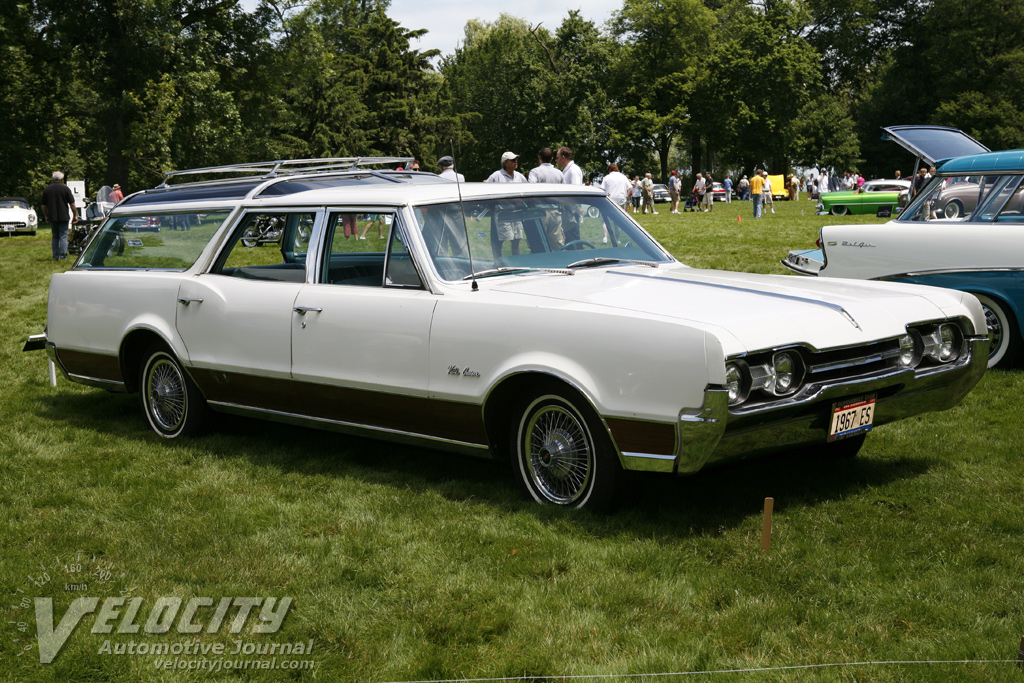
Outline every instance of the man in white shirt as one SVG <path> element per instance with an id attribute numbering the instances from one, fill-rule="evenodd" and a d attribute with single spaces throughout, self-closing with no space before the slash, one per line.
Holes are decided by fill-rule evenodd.
<path id="1" fill-rule="evenodd" d="M 495 226 L 492 232 L 491 239 L 492 251 L 495 259 L 500 259 L 503 243 L 509 241 L 512 255 L 518 255 L 520 251 L 520 241 L 524 235 L 523 224 L 518 221 L 495 221 Z M 490 175 L 485 182 L 499 183 L 508 182 L 527 182 L 526 177 L 517 170 L 519 156 L 509 150 L 501 156 L 501 168 Z"/>
<path id="2" fill-rule="evenodd" d="M 583 185 L 583 175 L 582 170 L 573 162 L 573 153 L 570 148 L 563 146 L 558 150 L 557 157 L 557 162 L 562 171 L 563 179 L 563 184 L 576 185 Z"/>
<path id="3" fill-rule="evenodd" d="M 558 149 L 556 161 L 558 165 L 562 170 L 563 178 L 563 184 L 574 185 L 583 185 L 583 171 L 573 162 L 573 151 L 564 145 Z M 581 216 L 573 210 L 567 210 L 563 216 L 564 235 L 566 244 L 580 241 L 580 224 Z"/>
<path id="4" fill-rule="evenodd" d="M 438 160 L 437 164 L 440 169 L 439 177 L 445 178 L 457 182 L 465 182 L 465 178 L 462 173 L 457 173 L 454 169 L 454 159 L 450 156 L 443 156 Z"/>
<path id="5" fill-rule="evenodd" d="M 617 164 L 611 163 L 607 168 L 607 173 L 602 183 L 602 187 L 611 201 L 625 210 L 628 206 L 633 185 L 627 176 L 620 172 Z"/>
<path id="6" fill-rule="evenodd" d="M 562 172 L 555 168 L 551 163 L 554 157 L 554 153 L 550 147 L 544 147 L 538 154 L 538 159 L 539 165 L 530 171 L 529 176 L 529 182 L 534 183 L 555 183 L 560 184 L 564 182 L 564 178 Z"/>
<path id="7" fill-rule="evenodd" d="M 501 168 L 490 175 L 484 182 L 527 182 L 526 177 L 517 170 L 519 156 L 513 152 L 507 151 L 501 156 Z"/>

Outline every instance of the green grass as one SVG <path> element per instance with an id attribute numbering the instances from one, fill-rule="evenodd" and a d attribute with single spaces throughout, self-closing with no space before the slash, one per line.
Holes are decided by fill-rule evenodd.
<path id="1" fill-rule="evenodd" d="M 1015 659 L 1024 627 L 1024 481 L 1018 444 L 1024 421 L 1024 373 L 991 371 L 957 409 L 878 428 L 856 460 L 837 462 L 792 455 L 731 466 L 686 479 L 642 478 L 624 508 L 608 516 L 540 507 L 522 500 L 505 466 L 440 453 L 266 423 L 224 418 L 217 432 L 195 440 L 166 443 L 147 430 L 135 398 L 60 382 L 49 387 L 44 354 L 20 352 L 25 337 L 43 328 L 48 275 L 64 266 L 49 261 L 49 232 L 1 240 L 0 409 L 0 679 L 17 681 L 288 680 L 390 681 L 513 676 L 561 676 L 646 674 L 857 662 Z M 123 591 L 145 598 L 144 617 L 157 597 L 291 596 L 295 601 L 280 633 L 243 636 L 258 643 L 313 642 L 314 671 L 157 672 L 152 657 L 99 654 L 104 638 L 123 643 L 129 636 L 91 634 L 93 617 L 85 617 L 53 664 L 41 665 L 34 650 L 17 658 L 18 647 L 35 642 L 32 612 L 13 608 L 23 596 L 53 596 L 57 620 L 76 596 L 116 596 Z M 713 213 L 638 217 L 672 252 L 691 265 L 779 273 L 787 249 L 812 245 L 824 219 L 813 216 L 812 202 L 776 203 L 776 214 L 754 221 L 749 203 L 718 204 Z M 873 665 L 658 679 L 662 680 L 799 681 L 1022 680 L 1013 663 Z M 771 552 L 759 550 L 763 499 L 776 500 Z M 137 642 L 174 644 L 194 637 L 137 635 Z M 195 642 L 232 644 L 232 634 L 195 635 Z M 46 570 L 50 583 L 30 585 Z M 85 582 L 84 594 L 66 589 Z"/>

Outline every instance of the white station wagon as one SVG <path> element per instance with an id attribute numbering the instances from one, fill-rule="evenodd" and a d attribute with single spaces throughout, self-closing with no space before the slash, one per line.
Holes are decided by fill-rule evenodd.
<path id="1" fill-rule="evenodd" d="M 971 294 L 905 284 L 820 280 L 692 269 L 678 262 L 598 189 L 555 185 L 456 183 L 425 173 L 369 170 L 367 159 L 274 162 L 173 173 L 157 188 L 129 196 L 112 211 L 73 268 L 51 279 L 46 332 L 26 345 L 46 349 L 67 379 L 113 391 L 140 393 L 142 411 L 155 433 L 170 439 L 196 433 L 220 411 L 506 459 L 527 495 L 538 502 L 581 507 L 609 506 L 624 469 L 691 474 L 714 462 L 810 445 L 846 456 L 856 454 L 872 426 L 957 405 L 985 371 L 988 346 L 983 309 Z M 144 217 L 161 225 L 160 232 L 139 233 L 126 226 Z M 226 172 L 231 178 L 180 183 L 185 175 Z"/>

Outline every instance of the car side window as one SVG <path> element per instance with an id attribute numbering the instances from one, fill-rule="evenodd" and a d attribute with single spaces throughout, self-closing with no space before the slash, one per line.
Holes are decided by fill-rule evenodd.
<path id="1" fill-rule="evenodd" d="M 349 286 L 379 287 L 390 286 L 421 287 L 422 285 L 409 253 L 401 239 L 401 235 L 393 210 L 376 213 L 348 212 L 333 212 L 328 219 L 325 243 L 326 249 L 320 281 L 326 284 Z"/>
<path id="2" fill-rule="evenodd" d="M 1024 181 L 1016 189 L 1005 204 L 999 214 L 996 220 L 1000 222 L 1024 222 Z"/>
<path id="3" fill-rule="evenodd" d="M 216 274 L 245 279 L 271 281 L 306 282 L 306 258 L 315 215 L 307 212 L 252 212 L 244 215 L 233 232 L 226 249 L 211 272 Z"/>

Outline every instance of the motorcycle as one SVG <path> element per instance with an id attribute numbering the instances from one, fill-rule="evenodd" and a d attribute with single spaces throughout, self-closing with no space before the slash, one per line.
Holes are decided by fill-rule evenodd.
<path id="1" fill-rule="evenodd" d="M 274 244 L 278 243 L 281 237 L 284 227 L 283 221 L 277 216 L 259 216 L 252 225 L 246 228 L 243 233 L 241 239 L 242 244 L 246 247 L 252 247 L 261 246 L 265 244 Z"/>

